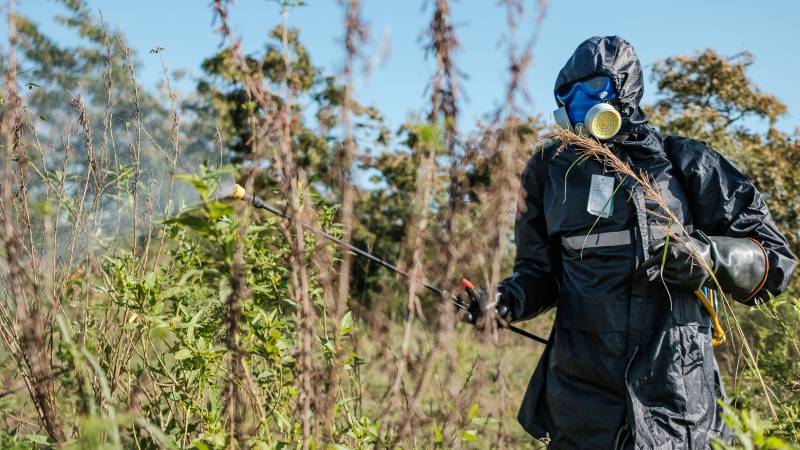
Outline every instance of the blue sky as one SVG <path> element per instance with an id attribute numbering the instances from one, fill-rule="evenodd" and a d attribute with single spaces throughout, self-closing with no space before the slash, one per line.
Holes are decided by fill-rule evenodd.
<path id="1" fill-rule="evenodd" d="M 655 60 L 678 54 L 690 54 L 709 47 L 728 55 L 747 49 L 757 57 L 749 75 L 764 91 L 778 96 L 790 109 L 777 126 L 789 132 L 800 126 L 800 89 L 796 21 L 800 16 L 799 1 L 681 0 L 644 2 L 640 0 L 606 1 L 551 0 L 535 53 L 535 61 L 526 78 L 534 103 L 526 106 L 530 112 L 548 114 L 553 110 L 552 87 L 557 72 L 575 47 L 585 38 L 594 35 L 618 34 L 634 44 L 647 73 Z M 371 42 L 368 51 L 376 55 L 384 42 L 388 42 L 389 56 L 358 81 L 356 95 L 361 102 L 377 105 L 394 129 L 411 113 L 423 112 L 427 105 L 425 89 L 433 71 L 433 61 L 425 58 L 422 37 L 430 16 L 431 0 L 364 0 L 364 16 L 371 29 Z M 135 1 L 89 0 L 91 8 L 102 13 L 110 27 L 123 30 L 143 65 L 137 76 L 147 88 L 155 89 L 162 75 L 159 56 L 147 53 L 154 45 L 164 47 L 163 56 L 170 70 L 183 69 L 190 75 L 177 85 L 185 92 L 193 88 L 192 76 L 200 75 L 199 63 L 218 48 L 220 37 L 215 33 L 208 0 L 139 0 Z M 469 77 L 462 81 L 467 99 L 462 104 L 463 124 L 468 124 L 499 105 L 507 76 L 505 52 L 499 43 L 506 32 L 504 10 L 493 0 L 453 0 L 452 10 L 462 48 L 457 55 L 458 66 Z M 308 6 L 290 10 L 289 24 L 299 27 L 314 62 L 333 74 L 341 70 L 342 59 L 342 11 L 336 0 L 307 0 Z M 274 0 L 237 0 L 231 8 L 231 22 L 237 35 L 242 37 L 245 50 L 261 49 L 268 31 L 280 21 L 280 9 Z M 40 24 L 46 33 L 67 44 L 77 39 L 51 19 L 62 7 L 52 0 L 20 0 L 19 10 Z M 533 19 L 528 15 L 519 38 L 527 39 Z M 654 100 L 654 87 L 646 84 L 645 102 Z"/>

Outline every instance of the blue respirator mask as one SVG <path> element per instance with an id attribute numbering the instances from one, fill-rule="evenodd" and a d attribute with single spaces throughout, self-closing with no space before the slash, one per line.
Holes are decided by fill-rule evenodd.
<path id="1" fill-rule="evenodd" d="M 610 78 L 606 76 L 599 76 L 572 84 L 565 92 L 557 92 L 557 98 L 564 106 L 554 111 L 553 115 L 557 126 L 579 133 L 586 131 L 597 139 L 604 140 L 609 139 L 618 133 L 622 124 L 621 114 L 611 105 L 607 102 L 616 98 L 616 93 Z"/>

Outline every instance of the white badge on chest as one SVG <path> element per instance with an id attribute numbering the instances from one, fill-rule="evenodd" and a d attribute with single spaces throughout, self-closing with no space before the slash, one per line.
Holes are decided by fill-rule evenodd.
<path id="1" fill-rule="evenodd" d="M 612 216 L 613 209 L 614 177 L 610 177 L 596 174 L 592 174 L 589 196 L 587 206 L 587 210 L 590 214 L 604 218 Z"/>

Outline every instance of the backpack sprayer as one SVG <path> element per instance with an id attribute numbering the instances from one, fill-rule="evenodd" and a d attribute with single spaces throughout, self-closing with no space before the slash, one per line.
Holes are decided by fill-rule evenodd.
<path id="1" fill-rule="evenodd" d="M 326 232 L 301 222 L 302 227 L 332 242 L 393 272 L 406 278 L 411 278 L 410 274 L 394 265 L 371 254 L 349 243 L 337 238 Z M 232 199 L 250 202 L 253 207 L 266 210 L 275 215 L 285 219 L 289 218 L 285 212 L 264 202 L 260 197 L 246 193 L 245 189 L 240 184 L 235 184 L 232 191 L 227 197 Z M 512 325 L 498 316 L 497 319 L 501 327 L 542 344 L 547 344 L 547 340 Z M 472 283 L 466 279 L 462 279 L 461 286 L 470 298 L 474 300 L 480 297 Z M 458 297 L 452 296 L 451 302 L 467 316 L 478 313 L 468 305 L 463 304 Z M 446 295 L 443 290 L 422 280 L 421 284 L 428 290 L 437 294 L 442 298 Z"/>

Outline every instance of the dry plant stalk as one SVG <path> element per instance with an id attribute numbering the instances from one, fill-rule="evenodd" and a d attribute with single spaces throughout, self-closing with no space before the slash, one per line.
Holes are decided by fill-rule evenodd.
<path id="1" fill-rule="evenodd" d="M 278 141 L 279 156 L 275 161 L 283 175 L 285 185 L 284 190 L 288 195 L 291 216 L 295 219 L 292 224 L 293 229 L 292 254 L 293 267 L 297 272 L 293 282 L 296 297 L 301 299 L 299 322 L 301 324 L 300 377 L 303 435 L 303 449 L 309 449 L 312 437 L 317 433 L 316 420 L 312 419 L 312 399 L 317 397 L 313 381 L 315 368 L 312 359 L 312 346 L 315 341 L 314 328 L 316 316 L 309 294 L 309 276 L 304 260 L 306 255 L 304 222 L 314 216 L 308 201 L 301 203 L 300 198 L 310 199 L 305 174 L 298 169 L 292 150 L 292 120 L 293 92 L 290 84 L 291 70 L 288 46 L 288 6 L 284 5 L 283 14 L 284 25 L 282 31 L 283 56 L 286 69 L 287 67 L 286 92 L 284 102 L 278 110 Z"/>
<path id="2" fill-rule="evenodd" d="M 283 101 L 278 101 L 264 84 L 263 71 L 250 69 L 240 51 L 240 41 L 232 37 L 225 0 L 215 0 L 212 6 L 215 12 L 215 18 L 220 21 L 219 31 L 232 50 L 233 60 L 242 74 L 246 95 L 264 111 L 264 116 L 249 115 L 249 121 L 253 131 L 250 144 L 252 150 L 250 158 L 256 161 L 264 154 L 263 149 L 275 143 L 277 148 L 272 161 L 279 176 L 279 187 L 284 198 L 288 199 L 289 226 L 283 229 L 290 246 L 290 293 L 299 306 L 296 319 L 300 325 L 300 344 L 298 349 L 300 394 L 298 399 L 301 413 L 303 448 L 309 448 L 312 439 L 317 433 L 316 422 L 313 418 L 312 401 L 317 397 L 313 382 L 314 372 L 312 349 L 315 340 L 314 327 L 316 316 L 309 293 L 309 276 L 305 261 L 307 253 L 303 223 L 314 223 L 310 218 L 314 217 L 308 201 L 301 202 L 301 198 L 310 198 L 304 173 L 298 169 L 292 149 L 292 132 L 294 92 L 291 83 L 291 63 L 289 55 L 288 30 L 288 5 L 284 5 L 282 15 L 283 19 L 282 44 L 284 64 L 287 69 L 286 80 L 286 92 Z M 246 175 L 245 189 L 252 193 L 254 169 Z M 237 205 L 237 213 L 243 213 L 244 204 Z"/>
<path id="3" fill-rule="evenodd" d="M 176 102 L 177 96 L 173 90 L 167 66 L 162 56 L 161 62 L 164 82 L 168 95 L 170 103 L 170 114 L 172 130 L 170 141 L 172 148 L 169 177 L 167 192 L 167 201 L 164 207 L 163 217 L 168 217 L 172 208 L 172 197 L 177 166 L 178 161 L 181 153 L 180 138 L 180 120 L 178 115 Z M 153 270 L 157 267 L 162 253 L 166 236 L 166 233 L 162 231 L 161 236 L 155 258 L 153 262 Z"/>
<path id="4" fill-rule="evenodd" d="M 610 148 L 591 137 L 577 134 L 561 128 L 554 128 L 543 135 L 542 140 L 552 139 L 559 143 L 557 154 L 569 147 L 574 147 L 578 149 L 578 161 L 589 159 L 594 159 L 602 164 L 609 171 L 630 179 L 637 185 L 641 187 L 644 197 L 657 205 L 659 210 L 647 210 L 649 214 L 667 221 L 669 225 L 666 230 L 669 239 L 686 248 L 690 251 L 692 262 L 708 272 L 726 309 L 733 321 L 746 353 L 745 361 L 754 372 L 763 390 L 769 407 L 773 417 L 777 418 L 770 390 L 764 380 L 754 355 L 732 307 L 730 297 L 725 293 L 714 275 L 714 270 L 702 256 L 692 240 L 687 238 L 689 232 L 661 196 L 658 190 L 651 181 L 651 177 L 644 171 L 637 172 L 612 152 Z M 669 290 L 663 279 L 662 272 L 662 281 L 669 295 Z M 780 404 L 782 400 L 775 398 Z"/>
<path id="5" fill-rule="evenodd" d="M 78 209 L 75 219 L 76 226 L 73 228 L 69 243 L 69 254 L 67 267 L 72 267 L 73 260 L 75 252 L 75 246 L 79 235 L 83 233 L 87 224 L 87 218 L 84 210 L 91 179 L 97 168 L 97 162 L 94 157 L 92 136 L 91 135 L 91 126 L 85 106 L 82 99 L 73 97 L 70 102 L 72 106 L 79 115 L 79 122 L 84 133 L 84 143 L 86 147 L 87 161 L 87 172 L 84 181 L 79 200 Z"/>
<path id="6" fill-rule="evenodd" d="M 364 44 L 368 36 L 368 31 L 363 22 L 361 15 L 361 0 L 343 0 L 345 7 L 345 63 L 343 72 L 344 84 L 344 96 L 341 108 L 341 117 L 343 134 L 342 149 L 340 164 L 341 211 L 342 239 L 346 242 L 350 242 L 352 236 L 353 222 L 353 212 L 356 192 L 352 182 L 352 166 L 357 150 L 352 128 L 351 117 L 353 102 L 354 79 L 353 75 L 355 60 L 360 54 L 359 47 Z M 338 292 L 333 314 L 337 324 L 343 312 L 348 299 L 352 258 L 351 252 L 344 252 L 339 269 Z"/>
<path id="7" fill-rule="evenodd" d="M 342 141 L 337 165 L 339 187 L 341 196 L 339 218 L 342 228 L 341 240 L 351 242 L 355 223 L 354 210 L 358 192 L 353 184 L 353 163 L 357 156 L 358 150 L 352 123 L 354 80 L 354 73 L 356 61 L 363 58 L 360 48 L 368 40 L 369 31 L 362 19 L 361 0 L 339 0 L 343 7 L 345 20 L 344 27 L 345 60 L 342 75 L 344 82 L 342 103 L 340 107 L 340 116 L 342 132 Z M 315 267 L 319 273 L 319 280 L 322 287 L 326 306 L 330 308 L 330 326 L 333 336 L 334 357 L 327 369 L 326 380 L 327 390 L 323 404 L 319 412 L 324 419 L 327 437 L 333 437 L 335 405 L 338 392 L 335 387 L 341 385 L 341 367 L 344 354 L 340 335 L 338 329 L 344 313 L 348 308 L 353 255 L 349 252 L 343 252 L 337 268 L 326 248 L 330 243 L 319 242 L 319 247 L 312 252 Z M 323 328 L 327 331 L 328 325 L 323 323 Z M 332 282 L 337 277 L 337 284 Z"/>
<path id="8" fill-rule="evenodd" d="M 645 199 L 655 203 L 660 210 L 647 210 L 648 213 L 670 223 L 666 230 L 670 239 L 685 246 L 690 250 L 693 262 L 701 266 L 713 276 L 713 270 L 701 256 L 699 250 L 694 246 L 693 242 L 685 237 L 689 236 L 689 232 L 661 196 L 660 192 L 653 184 L 650 176 L 644 170 L 637 172 L 615 154 L 610 148 L 591 137 L 577 134 L 561 128 L 555 128 L 543 134 L 542 139 L 546 140 L 550 139 L 560 143 L 556 153 L 557 154 L 572 146 L 579 149 L 577 154 L 579 162 L 589 159 L 593 159 L 601 163 L 606 170 L 631 180 L 641 188 Z M 672 229 L 677 228 L 677 232 Z"/>
<path id="9" fill-rule="evenodd" d="M 458 47 L 458 41 L 450 17 L 450 1 L 437 0 L 429 28 L 430 42 L 429 47 L 436 59 L 436 72 L 432 81 L 431 110 L 429 121 L 434 124 L 442 124 L 444 145 L 450 161 L 448 182 L 449 208 L 445 208 L 442 215 L 442 236 L 444 279 L 446 290 L 454 290 L 455 272 L 462 255 L 469 251 L 475 254 L 487 254 L 490 268 L 486 278 L 487 286 L 493 286 L 499 281 L 502 257 L 506 254 L 508 237 L 507 231 L 511 224 L 519 186 L 518 174 L 524 162 L 520 157 L 525 145 L 517 139 L 516 130 L 522 123 L 516 116 L 514 101 L 520 91 L 524 91 L 524 72 L 532 60 L 532 50 L 541 20 L 544 16 L 543 11 L 536 17 L 537 30 L 522 51 L 513 42 L 509 43 L 509 66 L 511 74 L 506 94 L 506 108 L 497 111 L 494 127 L 502 120 L 502 129 L 494 139 L 487 139 L 481 142 L 487 146 L 480 149 L 498 161 L 491 174 L 492 185 L 480 195 L 482 207 L 479 214 L 487 219 L 467 229 L 462 224 L 471 222 L 470 211 L 464 209 L 463 199 L 465 194 L 463 167 L 468 165 L 467 155 L 460 156 L 457 123 L 458 78 L 453 56 Z M 453 373 L 455 359 L 452 331 L 456 315 L 447 298 L 442 298 L 433 347 L 420 361 L 422 368 L 416 372 L 418 381 L 411 395 L 406 397 L 396 443 L 402 442 L 426 417 L 419 407 L 431 380 L 442 367 L 437 362 L 443 360 L 446 373 Z M 460 446 L 455 432 L 464 424 L 464 414 L 487 377 L 486 371 L 491 370 L 477 357 L 463 386 L 449 379 L 441 393 L 445 402 L 452 405 L 441 425 L 441 434 L 450 436 L 447 445 Z M 508 2 L 510 35 L 515 35 L 517 25 L 516 19 L 522 12 L 522 2 Z M 495 368 L 502 397 L 505 384 L 502 368 Z M 406 332 L 415 304 L 410 297 L 407 308 Z M 426 226 L 423 216 L 415 217 L 419 234 L 419 227 Z M 398 365 L 403 368 L 410 363 L 402 353 Z M 504 441 L 502 427 L 495 442 L 502 447 Z M 497 417 L 503 418 L 505 404 L 502 400 Z M 423 181 L 427 166 L 423 166 L 418 179 Z M 425 192 L 417 184 L 416 199 Z M 419 248 L 415 239 L 412 252 Z M 394 388 L 398 388 L 399 379 L 395 378 Z M 416 289 L 412 278 L 411 289 Z M 412 255 L 412 265 L 416 261 Z"/>
<path id="10" fill-rule="evenodd" d="M 134 255 L 147 253 L 146 251 L 139 253 L 138 240 L 138 208 L 139 194 L 138 187 L 141 175 L 141 137 L 143 128 L 141 117 L 141 107 L 138 83 L 136 77 L 130 49 L 121 37 L 117 37 L 117 43 L 125 58 L 125 65 L 128 70 L 128 74 L 134 90 L 133 96 L 134 106 L 134 115 L 135 119 L 134 138 L 130 140 L 129 155 L 128 154 L 129 163 L 134 169 L 133 178 L 131 182 L 131 189 L 133 202 L 132 247 Z M 143 264 L 140 270 L 144 271 L 145 267 Z"/>
<path id="11" fill-rule="evenodd" d="M 137 395 L 133 390 L 139 386 L 132 387 L 121 379 L 124 369 L 129 362 L 141 333 L 122 330 L 110 331 L 114 328 L 107 325 L 119 315 L 119 306 L 108 307 L 102 322 L 97 328 L 103 340 L 110 345 L 114 350 L 108 362 L 106 371 L 109 378 L 110 391 L 113 395 L 118 390 L 133 396 Z M 119 173 L 120 167 L 116 143 L 112 129 L 112 111 L 114 104 L 113 59 L 114 49 L 105 24 L 102 22 L 103 45 L 105 50 L 105 67 L 103 73 L 103 83 L 106 90 L 106 99 L 103 117 L 100 147 L 100 169 L 101 177 L 104 181 L 108 171 Z M 117 214 L 117 218 L 114 233 L 114 243 L 121 236 L 120 229 L 123 214 Z M 114 192 L 118 193 L 122 192 L 123 188 L 118 177 L 114 177 L 113 182 Z M 122 211 L 123 207 L 119 195 L 114 195 L 114 202 L 117 211 Z M 128 322 L 131 312 L 126 308 L 123 314 L 123 321 Z M 135 416 L 141 417 L 141 412 L 133 408 Z M 103 190 L 96 194 L 98 205 Z M 66 318 L 66 314 L 62 309 L 62 313 Z M 54 284 L 54 290 L 58 285 Z M 54 237 L 54 248 L 56 246 Z"/>
<path id="12" fill-rule="evenodd" d="M 27 163 L 27 155 L 21 144 L 23 128 L 23 103 L 17 89 L 17 69 L 15 52 L 17 44 L 16 16 L 13 1 L 9 1 L 7 13 L 8 19 L 9 54 L 5 78 L 7 93 L 6 107 L 0 120 L 0 132 L 4 146 L 3 164 L 0 180 L 0 197 L 2 204 L 0 215 L 2 222 L 3 240 L 8 276 L 15 302 L 14 317 L 4 307 L 1 326 L 3 338 L 14 357 L 39 417 L 52 440 L 60 447 L 67 439 L 55 404 L 52 365 L 44 338 L 44 317 L 38 289 L 34 279 L 29 276 L 26 268 L 24 243 L 17 233 L 17 225 L 14 215 L 14 195 L 11 188 L 18 183 L 13 168 L 15 158 L 18 165 Z M 20 179 L 24 178 L 24 167 L 18 167 Z"/>
<path id="13" fill-rule="evenodd" d="M 429 123 L 436 125 L 441 124 L 444 133 L 443 139 L 449 162 L 449 207 L 443 210 L 444 232 L 442 238 L 445 291 L 451 290 L 457 263 L 463 253 L 463 240 L 457 238 L 455 226 L 457 213 L 463 206 L 461 199 L 463 184 L 458 156 L 458 102 L 459 82 L 453 54 L 460 47 L 451 19 L 450 0 L 436 0 L 428 30 L 430 41 L 426 49 L 433 53 L 436 63 L 436 70 L 431 83 L 431 109 L 428 116 Z M 421 404 L 438 360 L 444 358 L 447 364 L 447 371 L 452 372 L 452 365 L 455 357 L 451 343 L 455 314 L 449 298 L 441 297 L 438 307 L 439 313 L 433 348 L 423 357 L 421 370 L 411 396 L 407 398 L 405 407 L 395 410 L 404 412 L 397 419 L 398 434 L 394 444 L 402 442 L 412 431 L 423 414 Z M 437 170 L 435 159 L 435 148 L 430 148 L 417 179 L 423 182 L 417 186 L 416 198 L 421 199 L 419 207 L 427 209 Z M 417 219 L 412 254 L 412 274 L 418 264 L 419 268 L 413 277 L 422 276 L 421 248 L 424 244 L 423 236 L 429 217 L 420 215 Z M 408 300 L 403 344 L 408 345 L 414 310 L 418 304 L 416 293 L 419 287 L 413 278 L 409 283 L 410 296 Z M 405 370 L 409 362 L 403 347 L 394 388 L 399 388 L 401 370 Z"/>
<path id="14" fill-rule="evenodd" d="M 444 131 L 443 139 L 449 162 L 449 185 L 448 189 L 449 207 L 443 210 L 444 233 L 442 237 L 444 249 L 444 275 L 445 283 L 450 284 L 454 282 L 456 266 L 463 255 L 463 246 L 458 244 L 461 240 L 456 228 L 456 216 L 464 206 L 463 198 L 465 181 L 461 168 L 462 162 L 459 154 L 458 105 L 460 89 L 459 71 L 455 63 L 455 53 L 461 48 L 452 20 L 450 0 L 436 0 L 433 17 L 428 27 L 430 39 L 427 50 L 433 53 L 437 65 L 431 84 L 430 110 L 427 121 L 436 124 L 441 123 Z M 444 320 L 452 322 L 452 308 L 444 307 Z M 448 290 L 456 286 L 444 286 Z"/>
<path id="15" fill-rule="evenodd" d="M 414 196 L 414 210 L 411 223 L 415 225 L 409 236 L 412 253 L 408 282 L 409 287 L 406 305 L 406 315 L 400 356 L 398 361 L 393 383 L 389 391 L 392 396 L 391 409 L 397 411 L 402 410 L 398 403 L 401 399 L 401 387 L 409 363 L 412 332 L 414 319 L 418 315 L 422 315 L 418 294 L 423 276 L 423 254 L 424 234 L 428 226 L 430 214 L 430 203 L 436 169 L 436 148 L 434 143 L 425 143 L 427 154 L 421 165 L 417 179 Z"/>
<path id="16" fill-rule="evenodd" d="M 443 141 L 449 163 L 448 178 L 448 205 L 442 212 L 443 232 L 442 241 L 444 262 L 438 265 L 444 268 L 443 288 L 447 293 L 459 288 L 456 270 L 466 251 L 468 239 L 464 229 L 457 227 L 466 206 L 464 200 L 466 180 L 463 171 L 465 163 L 461 149 L 458 124 L 461 87 L 459 76 L 460 72 L 455 61 L 456 54 L 460 49 L 460 44 L 452 18 L 451 2 L 447 0 L 436 0 L 433 14 L 428 29 L 429 38 L 428 51 L 433 53 L 436 65 L 436 71 L 433 77 L 430 102 L 431 108 L 428 119 L 430 123 L 441 124 L 443 131 Z M 454 362 L 457 357 L 452 344 L 454 324 L 458 320 L 449 298 L 441 298 L 438 307 L 438 320 L 434 346 L 424 362 L 421 376 L 410 403 L 411 412 L 416 414 L 428 385 L 437 359 L 445 359 L 445 370 L 450 373 L 455 369 Z M 455 391 L 449 389 L 450 401 L 455 401 Z M 401 434 L 412 424 L 406 421 Z"/>
<path id="17" fill-rule="evenodd" d="M 501 281 L 501 264 L 509 244 L 508 230 L 512 229 L 518 199 L 521 198 L 520 174 L 528 157 L 526 149 L 530 146 L 522 137 L 521 130 L 526 125 L 516 98 L 522 97 L 523 102 L 529 103 L 531 99 L 525 81 L 526 72 L 533 62 L 533 54 L 547 9 L 547 2 L 539 0 L 536 5 L 536 13 L 533 17 L 532 35 L 520 46 L 517 37 L 521 18 L 526 18 L 525 2 L 518 0 L 505 0 L 500 3 L 505 7 L 508 38 L 506 42 L 509 78 L 506 85 L 504 105 L 495 114 L 493 128 L 498 129 L 485 143 L 487 153 L 499 161 L 491 174 L 492 185 L 482 195 L 482 206 L 481 215 L 489 219 L 484 222 L 487 228 L 484 232 L 488 263 L 483 271 L 489 298 L 494 298 L 497 284 Z M 502 420 L 505 414 L 505 373 L 502 367 L 495 367 L 497 382 L 500 387 L 496 413 L 501 420 L 497 438 L 497 445 L 503 446 L 505 431 Z M 496 334 L 496 322 L 492 316 L 490 323 L 484 324 L 484 338 L 493 337 L 491 341 L 495 346 L 499 344 Z"/>
<path id="18" fill-rule="evenodd" d="M 243 353 L 239 344 L 241 324 L 243 320 L 242 301 L 248 294 L 246 287 L 244 252 L 244 239 L 239 238 L 236 249 L 229 279 L 231 292 L 226 300 L 226 345 L 230 353 L 230 371 L 225 392 L 225 408 L 227 420 L 227 432 L 234 438 L 229 445 L 245 449 L 247 433 L 244 422 L 247 406 L 243 389 L 252 385 L 249 374 L 245 366 Z M 264 111 L 270 111 L 269 102 L 272 97 L 263 91 L 262 79 L 250 71 L 239 51 L 239 41 L 233 38 L 227 21 L 228 13 L 223 0 L 218 0 L 213 3 L 214 12 L 221 23 L 219 30 L 224 41 L 228 41 L 233 53 L 235 62 L 244 75 L 244 84 L 248 97 L 265 104 Z M 253 128 L 253 137 L 249 143 L 251 151 L 247 158 L 251 161 L 258 161 L 263 153 L 263 149 L 266 144 L 260 137 L 265 133 L 264 128 L 265 122 L 251 110 L 248 114 L 248 121 Z M 237 232 L 239 236 L 244 237 L 250 221 L 250 211 L 242 204 L 236 204 L 236 215 L 241 217 Z M 251 193 L 258 164 L 251 164 L 245 171 L 244 187 Z"/>

